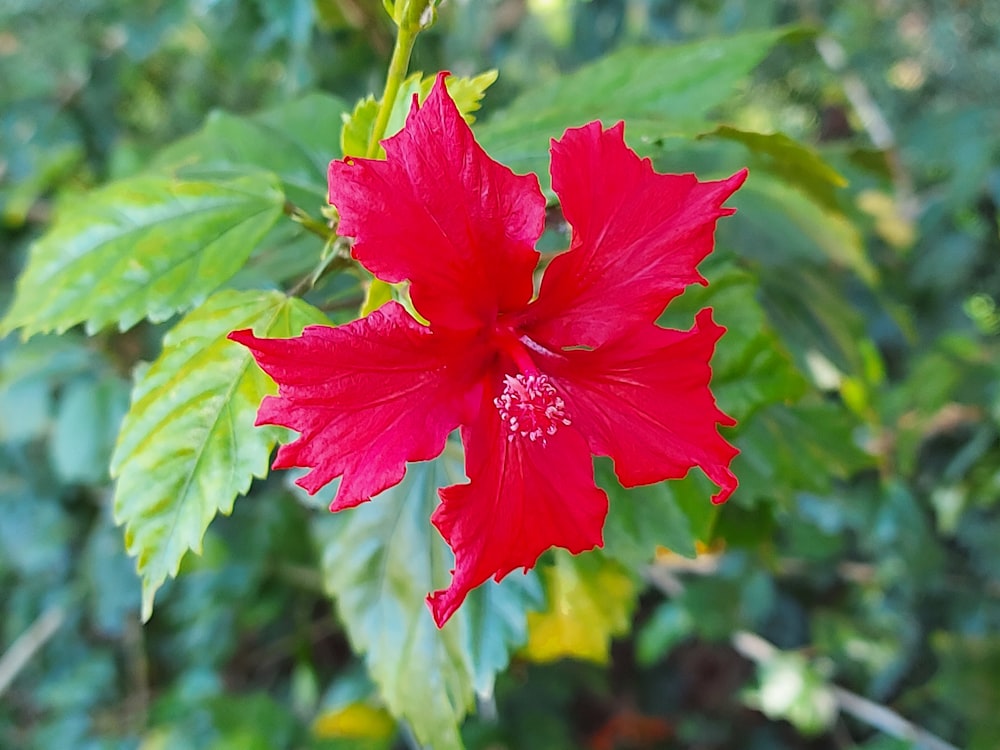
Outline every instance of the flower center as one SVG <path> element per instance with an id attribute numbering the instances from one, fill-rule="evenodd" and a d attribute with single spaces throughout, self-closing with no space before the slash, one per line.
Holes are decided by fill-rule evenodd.
<path id="1" fill-rule="evenodd" d="M 516 436 L 546 445 L 547 437 L 554 435 L 560 425 L 570 425 L 571 421 L 567 416 L 564 402 L 545 374 L 534 372 L 526 375 L 522 373 L 505 376 L 503 393 L 493 401 L 502 419 L 509 429 L 508 441 L 513 441 Z"/>

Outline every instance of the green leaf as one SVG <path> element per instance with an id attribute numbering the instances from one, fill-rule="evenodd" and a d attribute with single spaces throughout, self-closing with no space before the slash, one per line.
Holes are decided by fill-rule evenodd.
<path id="1" fill-rule="evenodd" d="M 123 331 L 145 317 L 159 322 L 199 302 L 239 270 L 256 245 L 281 214 L 284 199 L 276 178 L 264 172 L 228 180 L 212 182 L 143 176 L 112 183 L 63 208 L 51 229 L 32 246 L 26 268 L 18 281 L 14 303 L 0 324 L 0 336 L 20 328 L 25 338 L 39 332 L 62 332 L 83 321 L 91 334 L 114 322 Z"/>
<path id="2" fill-rule="evenodd" d="M 841 374 L 865 373 L 865 348 L 870 345 L 865 328 L 865 318 L 832 281 L 830 269 L 807 263 L 792 263 L 784 267 L 760 270 L 760 298 L 769 318 L 801 370 L 810 371 L 817 382 L 832 381 L 824 386 L 839 385 Z M 832 375 L 820 373 L 831 368 Z"/>
<path id="3" fill-rule="evenodd" d="M 66 483 L 76 482 L 97 484 L 107 481 L 108 460 L 123 416 L 127 410 L 128 394 L 126 383 L 116 378 L 81 377 L 70 381 L 62 391 L 56 413 L 49 445 L 50 458 L 56 474 Z"/>
<path id="4" fill-rule="evenodd" d="M 692 634 L 694 627 L 690 613 L 675 601 L 666 601 L 659 605 L 650 618 L 643 623 L 636 637 L 636 657 L 639 664 L 645 667 L 650 667 L 663 658 L 676 646 Z"/>
<path id="5" fill-rule="evenodd" d="M 63 336 L 41 336 L 15 346 L 0 355 L 0 414 L 4 415 L 0 423 L 0 441 L 17 444 L 40 437 L 49 429 L 53 405 L 53 393 L 60 387 L 68 392 L 67 384 L 71 384 L 77 377 L 92 371 L 97 365 L 94 351 L 88 348 L 83 337 L 67 335 Z M 78 444 L 74 450 L 80 453 Z"/>
<path id="6" fill-rule="evenodd" d="M 277 175 L 289 200 L 300 206 L 325 205 L 327 201 L 326 174 L 330 160 L 339 156 L 335 134 L 347 110 L 346 104 L 338 98 L 314 92 L 298 100 L 248 117 L 232 115 L 221 111 L 212 113 L 201 130 L 161 151 L 151 166 L 155 170 L 177 172 L 182 175 L 224 174 L 228 173 L 243 174 L 249 169 L 266 170 Z"/>
<path id="7" fill-rule="evenodd" d="M 272 381 L 255 366 L 248 350 L 224 338 L 233 329 L 252 327 L 258 335 L 277 337 L 297 335 L 306 324 L 327 322 L 323 314 L 302 302 L 279 293 L 222 291 L 183 318 L 164 338 L 162 353 L 135 385 L 131 407 L 124 422 L 112 461 L 111 472 L 118 480 L 114 500 L 115 522 L 125 526 L 126 548 L 137 560 L 137 569 L 143 580 L 143 618 L 150 617 L 155 593 L 167 577 L 176 576 L 181 560 L 189 549 L 200 552 L 202 537 L 217 512 L 230 513 L 236 496 L 249 490 L 252 478 L 266 475 L 269 455 L 283 430 L 275 427 L 254 428 L 257 407 L 264 396 L 275 391 Z"/>
<path id="8" fill-rule="evenodd" d="M 709 286 L 692 285 L 678 299 L 673 300 L 659 320 L 660 325 L 681 329 L 689 328 L 696 313 L 706 307 L 712 307 L 714 320 L 726 328 L 726 332 L 719 342 L 712 360 L 712 388 L 720 405 L 725 412 L 742 423 L 760 409 L 772 403 L 796 401 L 806 390 L 806 381 L 769 325 L 767 318 L 757 299 L 758 283 L 753 275 L 736 267 L 732 262 L 722 257 L 712 257 L 699 268 L 709 280 Z"/>
<path id="9" fill-rule="evenodd" d="M 736 442 L 741 452 L 734 460 L 733 471 L 740 478 L 741 486 L 738 492 L 740 498 L 774 498 L 789 504 L 795 492 L 806 490 L 817 492 L 829 491 L 834 477 L 845 478 L 873 464 L 873 457 L 867 454 L 857 445 L 854 435 L 855 424 L 849 413 L 837 405 L 823 402 L 803 403 L 790 406 L 776 404 L 756 415 L 742 430 Z"/>
<path id="10" fill-rule="evenodd" d="M 623 564 L 634 572 L 640 572 L 651 562 L 658 547 L 665 547 L 678 554 L 691 558 L 696 556 L 696 541 L 707 543 L 711 538 L 713 526 L 719 511 L 710 501 L 715 487 L 698 471 L 683 479 L 626 489 L 617 484 L 608 467 L 606 471 L 598 470 L 598 474 L 611 499 L 605 530 L 605 554 Z"/>
<path id="11" fill-rule="evenodd" d="M 728 242 L 730 238 L 742 237 L 742 242 L 732 242 L 731 246 L 747 249 L 750 256 L 771 267 L 780 267 L 783 271 L 804 261 L 823 266 L 833 266 L 850 269 L 869 285 L 877 282 L 877 271 L 868 257 L 860 231 L 847 217 L 815 200 L 781 175 L 775 176 L 757 171 L 728 203 L 737 209 L 737 215 L 720 224 L 719 241 Z"/>
<path id="12" fill-rule="evenodd" d="M 464 629 L 466 653 L 470 656 L 474 689 L 480 697 L 490 697 L 493 692 L 495 677 L 507 667 L 512 652 L 528 641 L 528 624 L 525 614 L 526 610 L 539 610 L 545 605 L 545 595 L 538 577 L 533 571 L 526 575 L 516 571 L 499 585 L 488 582 L 471 592 L 459 613 L 468 624 Z"/>
<path id="13" fill-rule="evenodd" d="M 393 298 L 393 287 L 388 283 L 374 277 L 369 281 L 365 292 L 365 296 L 360 309 L 360 316 L 366 316 Z"/>
<path id="14" fill-rule="evenodd" d="M 404 481 L 379 495 L 370 503 L 316 520 L 315 536 L 323 551 L 323 575 L 355 651 L 364 654 L 369 671 L 391 712 L 409 723 L 419 741 L 436 749 L 462 748 L 459 727 L 476 694 L 491 694 L 495 673 L 506 666 L 511 650 L 521 644 L 526 636 L 525 609 L 539 605 L 540 587 L 534 573 L 513 573 L 499 584 L 488 582 L 474 591 L 443 629 L 437 629 L 424 600 L 429 592 L 447 586 L 453 562 L 451 552 L 428 521 L 437 501 L 437 488 L 465 480 L 461 460 L 449 447 L 440 459 L 409 465 Z"/>
<path id="15" fill-rule="evenodd" d="M 1000 714 L 995 710 L 1000 696 L 1000 639 L 992 632 L 962 636 L 957 633 L 939 631 L 932 636 L 931 644 L 937 658 L 938 670 L 926 688 L 936 697 L 937 701 L 956 715 L 965 717 L 969 739 L 963 746 L 973 750 L 988 750 L 996 746 L 996 740 L 1000 735 Z"/>
<path id="16" fill-rule="evenodd" d="M 727 101 L 737 85 L 775 45 L 795 33 L 785 29 L 750 32 L 723 38 L 652 48 L 629 48 L 607 55 L 600 60 L 524 93 L 507 108 L 476 129 L 479 139 L 492 156 L 519 172 L 534 172 L 547 184 L 548 139 L 560 136 L 565 129 L 597 119 L 610 123 L 622 119 L 627 121 L 626 133 L 632 146 L 641 147 L 643 139 L 657 139 L 668 135 L 697 133 L 707 128 L 706 117 L 711 110 Z"/>
<path id="17" fill-rule="evenodd" d="M 746 147 L 754 159 L 751 163 L 751 171 L 756 174 L 756 168 L 763 169 L 780 178 L 784 184 L 797 187 L 826 209 L 836 209 L 838 205 L 836 190 L 847 186 L 847 180 L 822 158 L 817 151 L 792 139 L 780 132 L 768 134 L 750 132 L 724 125 L 708 133 L 699 135 L 698 139 L 721 139 L 740 143 Z"/>
<path id="18" fill-rule="evenodd" d="M 498 76 L 498 70 L 490 70 L 473 77 L 461 77 L 450 75 L 445 80 L 446 87 L 458 110 L 468 124 L 474 123 L 476 118 L 472 113 L 479 110 L 487 88 L 495 82 Z M 387 135 L 395 134 L 401 130 L 411 109 L 413 96 L 417 95 L 421 104 L 430 93 L 437 78 L 437 74 L 425 76 L 421 73 L 415 73 L 403 81 L 395 100 L 386 131 Z"/>

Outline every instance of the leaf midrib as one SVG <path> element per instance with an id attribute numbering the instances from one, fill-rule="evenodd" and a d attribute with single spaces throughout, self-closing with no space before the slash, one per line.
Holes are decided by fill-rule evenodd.
<path id="1" fill-rule="evenodd" d="M 175 532 L 179 521 L 181 509 L 188 501 L 188 492 L 204 456 L 207 447 L 223 413 L 229 410 L 232 395 L 243 380 L 252 358 L 249 351 L 242 355 L 244 362 L 238 370 L 238 376 L 233 379 L 225 394 L 222 407 L 215 416 L 200 445 L 190 471 L 185 478 L 183 486 L 178 494 L 181 499 L 173 504 L 174 511 L 172 515 L 169 532 L 167 536 L 168 544 L 160 545 L 159 553 L 153 556 L 160 563 L 158 567 L 165 570 L 163 558 L 169 546 L 169 542 L 175 539 Z M 287 299 L 278 305 L 264 329 L 264 333 L 269 333 L 272 326 L 287 305 Z M 195 549 L 185 542 L 186 546 L 185 551 Z M 146 567 L 148 569 L 152 561 L 148 561 Z M 216 513 L 220 508 L 216 502 Z"/>

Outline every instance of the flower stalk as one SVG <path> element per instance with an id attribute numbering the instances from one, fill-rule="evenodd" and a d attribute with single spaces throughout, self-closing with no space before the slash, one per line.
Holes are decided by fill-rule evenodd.
<path id="1" fill-rule="evenodd" d="M 386 8 L 397 24 L 397 34 L 383 93 L 366 151 L 366 158 L 377 158 L 380 140 L 384 137 L 393 108 L 401 85 L 407 73 L 412 50 L 419 32 L 433 23 L 434 17 L 434 0 L 398 0 L 392 7 L 386 2 Z"/>

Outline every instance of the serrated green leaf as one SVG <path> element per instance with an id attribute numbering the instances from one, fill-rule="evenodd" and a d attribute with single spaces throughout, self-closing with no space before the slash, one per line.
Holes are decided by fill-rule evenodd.
<path id="1" fill-rule="evenodd" d="M 836 190 L 847 186 L 847 180 L 821 157 L 816 150 L 794 140 L 780 132 L 767 134 L 746 131 L 724 125 L 708 133 L 699 135 L 698 139 L 721 139 L 740 143 L 746 147 L 754 159 L 750 166 L 756 174 L 754 167 L 759 167 L 777 176 L 786 184 L 798 187 L 826 209 L 836 209 L 838 204 Z"/>
<path id="2" fill-rule="evenodd" d="M 463 76 L 449 76 L 446 80 L 446 86 L 458 109 L 467 123 L 471 125 L 475 122 L 476 118 L 473 113 L 479 110 L 486 91 L 498 78 L 498 70 L 492 69 L 471 77 Z"/>
<path id="3" fill-rule="evenodd" d="M 40 332 L 62 332 L 83 321 L 89 333 L 116 322 L 123 331 L 145 317 L 158 322 L 203 300 L 209 293 L 236 273 L 281 213 L 284 198 L 276 177 L 265 172 L 222 181 L 183 180 L 156 176 L 142 176 L 112 183 L 79 199 L 72 208 L 62 211 L 49 231 L 32 246 L 26 267 L 18 281 L 14 303 L 0 324 L 0 336 L 20 328 L 24 337 Z"/>
<path id="4" fill-rule="evenodd" d="M 542 570 L 550 606 L 545 611 L 528 613 L 529 639 L 521 654 L 532 661 L 549 662 L 568 657 L 602 663 L 608 661 L 611 638 L 628 631 L 637 594 L 636 583 L 621 566 L 597 552 L 573 556 L 563 550 L 556 550 L 554 565 Z"/>
<path id="5" fill-rule="evenodd" d="M 610 123 L 625 118 L 630 145 L 642 149 L 644 139 L 655 139 L 676 134 L 693 134 L 705 129 L 708 112 L 728 100 L 735 87 L 775 45 L 793 33 L 786 29 L 749 32 L 728 37 L 653 48 L 628 48 L 611 54 L 594 63 L 527 92 L 476 130 L 478 137 L 491 156 L 519 172 L 535 172 L 546 186 L 549 138 L 561 136 L 564 130 L 597 119 Z"/>
<path id="6" fill-rule="evenodd" d="M 378 101 L 370 95 L 359 101 L 349 116 L 345 114 L 340 139 L 341 151 L 343 156 L 355 156 L 362 157 L 366 155 L 368 144 L 371 138 L 379 107 Z"/>
<path id="7" fill-rule="evenodd" d="M 233 329 L 252 327 L 258 335 L 278 337 L 297 335 L 306 324 L 327 322 L 323 314 L 303 302 L 278 293 L 222 291 L 183 318 L 164 338 L 162 353 L 137 382 L 112 460 L 111 473 L 118 478 L 114 500 L 115 521 L 125 527 L 126 549 L 137 558 L 137 569 L 143 580 L 143 618 L 150 617 L 155 593 L 168 576 L 176 576 L 182 558 L 189 549 L 200 553 L 202 537 L 216 513 L 230 513 L 236 496 L 249 490 L 252 479 L 267 474 L 268 457 L 282 431 L 274 426 L 258 429 L 253 426 L 260 400 L 276 390 L 272 381 L 254 365 L 248 350 L 224 338 Z"/>
<path id="8" fill-rule="evenodd" d="M 498 70 L 490 70 L 476 76 L 470 77 L 448 76 L 445 80 L 445 85 L 459 112 L 468 124 L 474 123 L 476 118 L 472 113 L 479 110 L 487 88 L 497 80 Z M 405 79 L 394 102 L 387 128 L 387 134 L 393 134 L 402 129 L 411 108 L 413 94 L 417 95 L 421 104 L 430 93 L 437 78 L 437 74 L 426 76 L 418 72 Z"/>
<path id="9" fill-rule="evenodd" d="M 491 694 L 495 673 L 506 666 L 510 651 L 525 640 L 525 609 L 539 605 L 539 585 L 534 573 L 513 573 L 499 584 L 488 582 L 474 591 L 443 629 L 437 629 L 424 600 L 429 592 L 447 585 L 453 561 L 452 554 L 428 520 L 437 502 L 437 488 L 465 480 L 460 458 L 449 450 L 437 460 L 409 465 L 404 481 L 362 506 L 318 519 L 314 536 L 323 550 L 323 575 L 354 648 L 364 655 L 371 675 L 391 712 L 408 723 L 419 741 L 437 750 L 463 747 L 458 729 L 476 694 Z"/>

